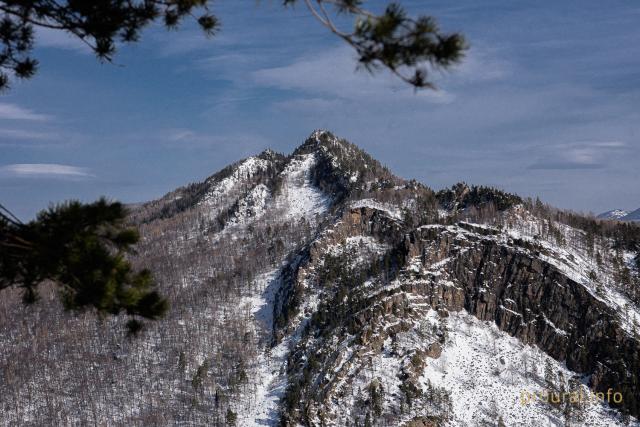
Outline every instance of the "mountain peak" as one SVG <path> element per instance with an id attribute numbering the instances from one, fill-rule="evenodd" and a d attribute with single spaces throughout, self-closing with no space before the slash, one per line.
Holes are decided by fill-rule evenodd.
<path id="1" fill-rule="evenodd" d="M 335 136 L 332 132 L 325 130 L 316 130 L 293 152 L 293 156 L 314 154 L 317 161 L 313 174 L 313 183 L 331 194 L 335 195 L 339 199 L 349 194 L 359 194 L 379 188 L 392 188 L 403 183 L 403 180 L 395 176 L 382 164 L 358 146 L 342 138 Z"/>
<path id="2" fill-rule="evenodd" d="M 375 170 L 384 169 L 386 174 L 390 173 L 378 161 L 358 146 L 342 138 L 338 137 L 330 131 L 320 129 L 313 131 L 309 137 L 293 152 L 293 156 L 303 154 L 320 153 L 322 157 L 328 158 L 332 162 L 334 167 L 350 169 L 354 166 L 355 162 L 359 168 Z"/>
<path id="3" fill-rule="evenodd" d="M 640 221 L 640 208 L 634 211 L 630 211 L 619 209 L 614 209 L 609 211 L 602 213 L 597 216 L 598 219 L 610 220 L 621 221 Z"/>
<path id="4" fill-rule="evenodd" d="M 264 160 L 269 160 L 271 161 L 276 160 L 280 160 L 285 158 L 285 155 L 282 154 L 275 151 L 270 148 L 267 148 L 255 157 Z"/>
<path id="5" fill-rule="evenodd" d="M 313 131 L 309 137 L 309 139 L 315 139 L 319 141 L 323 138 L 326 137 L 330 137 L 335 138 L 335 136 L 329 131 L 325 129 L 317 129 Z"/>
<path id="6" fill-rule="evenodd" d="M 344 140 L 337 137 L 330 131 L 321 129 L 318 129 L 313 131 L 303 144 L 296 149 L 293 154 L 306 154 L 317 151 L 323 148 L 328 149 L 342 148 L 343 149 L 353 145 Z"/>

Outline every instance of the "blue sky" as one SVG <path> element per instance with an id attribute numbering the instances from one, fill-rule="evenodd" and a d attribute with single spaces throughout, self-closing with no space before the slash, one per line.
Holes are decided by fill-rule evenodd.
<path id="1" fill-rule="evenodd" d="M 0 201 L 25 220 L 52 202 L 73 198 L 89 201 L 103 195 L 128 202 L 150 200 L 188 182 L 199 181 L 233 161 L 269 148 L 288 154 L 316 128 L 325 128 L 359 145 L 403 177 L 417 179 L 436 189 L 461 181 L 495 186 L 527 196 L 539 196 L 545 201 L 564 208 L 597 212 L 615 208 L 640 208 L 640 5 L 631 1 L 432 1 L 403 1 L 409 11 L 433 14 L 444 30 L 463 31 L 472 47 L 463 63 L 453 71 L 434 75 L 439 91 L 418 93 L 384 72 L 373 76 L 356 71 L 352 52 L 311 18 L 304 8 L 282 9 L 280 2 L 220 0 L 214 8 L 223 25 L 221 34 L 209 40 L 191 25 L 170 33 L 160 28 L 148 28 L 140 43 L 122 47 L 113 64 L 100 64 L 79 42 L 56 32 L 40 32 L 36 53 L 41 71 L 30 81 L 14 83 L 10 91 L 0 96 Z M 377 8 L 384 2 L 372 1 L 370 7 Z"/>

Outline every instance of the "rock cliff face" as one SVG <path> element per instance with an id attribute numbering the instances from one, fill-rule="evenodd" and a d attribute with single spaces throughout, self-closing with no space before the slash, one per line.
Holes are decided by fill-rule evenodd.
<path id="1" fill-rule="evenodd" d="M 538 251 L 520 247 L 516 244 L 504 245 L 491 238 L 473 236 L 466 233 L 462 239 L 456 237 L 461 230 L 433 227 L 417 231 L 408 238 L 408 253 L 421 255 L 424 267 L 443 261 L 444 275 L 421 286 L 412 286 L 412 292 L 429 294 L 431 306 L 436 308 L 441 304 L 454 311 L 465 310 L 481 320 L 492 321 L 501 329 L 525 343 L 537 346 L 559 361 L 566 361 L 568 369 L 591 376 L 591 386 L 597 391 L 606 392 L 609 388 L 622 391 L 624 403 L 615 406 L 628 408 L 637 417 L 640 392 L 640 342 L 621 325 L 618 313 L 610 306 L 593 294 L 587 288 L 566 276 L 559 269 L 537 257 Z M 454 292 L 450 286 L 441 286 L 442 281 L 447 279 L 457 284 Z M 432 290 L 435 285 L 440 290 Z"/>
<path id="2" fill-rule="evenodd" d="M 449 312 L 466 311 L 482 321 L 490 322 L 525 344 L 537 347 L 578 374 L 589 376 L 589 386 L 596 392 L 619 391 L 623 399 L 611 405 L 638 416 L 640 389 L 639 340 L 621 321 L 621 313 L 583 284 L 574 280 L 560 268 L 544 260 L 555 254 L 534 240 L 511 236 L 503 229 L 462 222 L 451 225 L 425 225 L 413 229 L 383 210 L 372 208 L 345 209 L 337 224 L 313 242 L 284 282 L 276 309 L 277 317 L 285 306 L 294 312 L 276 326 L 276 337 L 297 333 L 301 337 L 289 358 L 290 390 L 284 424 L 326 424 L 367 419 L 367 410 L 344 412 L 335 408 L 348 401 L 353 407 L 371 405 L 371 396 L 357 394 L 360 388 L 372 387 L 360 378 L 374 357 L 391 350 L 397 363 L 395 375 L 400 379 L 396 402 L 392 398 L 387 410 L 370 416 L 412 414 L 406 425 L 446 422 L 449 415 L 441 402 L 422 401 L 433 418 L 426 422 L 425 413 L 403 408 L 426 398 L 418 383 L 420 371 L 430 358 L 439 358 L 446 333 L 437 327 L 413 337 L 413 345 L 403 348 L 401 335 L 421 331 L 420 322 L 431 310 L 446 318 Z M 346 286 L 327 277 L 323 271 L 331 248 L 364 236 L 383 246 L 385 252 L 337 269 L 349 278 Z M 324 307 L 307 301 L 330 300 Z M 341 256 L 348 260 L 347 250 Z"/>

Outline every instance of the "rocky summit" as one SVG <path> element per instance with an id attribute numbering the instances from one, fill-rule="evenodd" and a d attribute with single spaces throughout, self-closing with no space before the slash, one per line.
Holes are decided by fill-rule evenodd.
<path id="1" fill-rule="evenodd" d="M 47 302 L 27 309 L 13 301 L 21 295 L 7 293 L 1 311 L 0 410 L 3 425 L 67 425 L 408 426 L 593 426 L 640 425 L 640 227 L 631 223 L 602 220 L 558 209 L 496 189 L 462 183 L 441 191 L 398 177 L 358 147 L 325 131 L 316 131 L 289 156 L 268 150 L 229 166 L 203 181 L 180 188 L 159 199 L 131 207 L 130 222 L 141 230 L 142 239 L 133 258 L 136 266 L 149 268 L 172 305 L 168 315 L 131 339 L 123 332 L 125 319 L 102 319 L 89 312 L 74 316 L 61 311 L 52 290 L 42 293 Z"/>

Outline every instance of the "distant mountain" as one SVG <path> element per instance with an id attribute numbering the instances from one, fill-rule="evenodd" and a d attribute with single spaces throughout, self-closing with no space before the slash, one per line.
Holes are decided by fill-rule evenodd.
<path id="1" fill-rule="evenodd" d="M 640 208 L 631 212 L 623 218 L 623 220 L 628 221 L 640 221 Z"/>
<path id="2" fill-rule="evenodd" d="M 614 209 L 600 214 L 596 218 L 601 219 L 619 220 L 619 219 L 624 217 L 629 214 L 629 211 L 622 210 L 618 209 Z"/>
<path id="3" fill-rule="evenodd" d="M 142 238 L 131 258 L 136 266 L 149 268 L 172 306 L 167 315 L 130 340 L 123 334 L 125 318 L 99 318 L 92 311 L 71 317 L 58 307 L 53 294 L 42 293 L 42 302 L 24 309 L 20 292 L 3 291 L 0 306 L 0 426 L 69 425 L 140 426 L 339 427 L 346 426 L 397 427 L 556 426 L 640 426 L 640 336 L 640 290 L 637 264 L 640 228 L 614 221 L 602 228 L 593 218 L 553 209 L 495 189 L 461 183 L 437 192 L 423 184 L 398 177 L 360 148 L 325 131 L 316 131 L 290 155 L 269 150 L 229 165 L 203 181 L 179 188 L 156 200 L 132 206 L 129 220 L 136 225 Z M 592 398 L 591 391 L 611 395 L 610 405 Z"/>
<path id="4" fill-rule="evenodd" d="M 640 221 L 640 209 L 633 211 L 627 211 L 618 209 L 614 209 L 603 213 L 597 216 L 598 219 L 602 219 L 624 221 Z"/>

